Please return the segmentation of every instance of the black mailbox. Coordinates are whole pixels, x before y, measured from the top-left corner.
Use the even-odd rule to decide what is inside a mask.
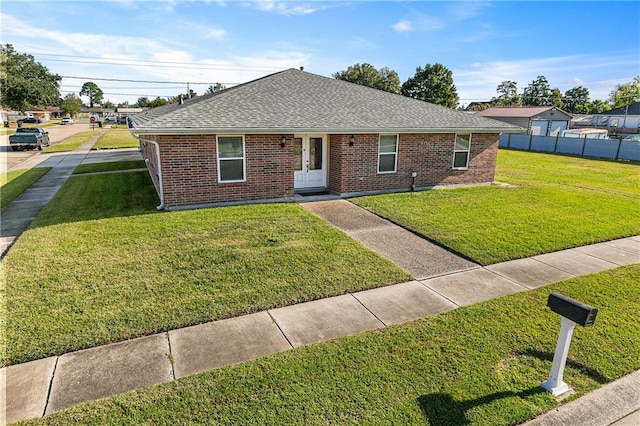
[[[582,303],[578,301],[560,294],[555,293],[551,293],[548,298],[547,305],[552,311],[572,321],[585,327],[591,326],[594,324],[598,309]]]

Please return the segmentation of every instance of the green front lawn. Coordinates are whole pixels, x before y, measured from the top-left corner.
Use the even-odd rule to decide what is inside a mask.
[[[95,136],[95,131],[86,131],[81,133],[74,135],[60,142],[51,145],[43,150],[42,152],[46,153],[65,152],[73,151],[77,148],[84,143],[88,141]]]
[[[560,322],[558,316],[545,307],[548,293],[559,292],[600,308],[594,326],[589,328],[576,327],[571,345],[564,380],[577,391],[569,400],[640,368],[640,322],[636,319],[640,308],[640,265],[632,266],[577,278],[535,290],[516,294],[409,323],[307,346],[104,399],[81,404],[62,412],[25,423],[35,425],[172,424],[270,425],[293,424],[476,425],[512,425],[521,423],[557,406],[555,398],[538,386],[549,374]]]
[[[154,211],[158,201],[147,171],[71,177],[32,225],[17,241],[5,258],[7,315],[6,352],[1,354],[3,366],[214,320],[378,286],[410,280],[411,276],[294,204],[267,204],[160,213]],[[47,253],[41,257],[32,253]]]
[[[0,173],[0,208],[4,208],[12,202],[33,184],[37,181],[51,169],[50,167],[38,167],[40,168],[28,169],[24,169]]]
[[[640,165],[527,152],[499,150],[496,180],[514,185],[510,188],[492,186],[393,194],[356,198],[353,202],[484,265],[634,235],[640,234]]]
[[[144,160],[131,160],[129,161],[119,161],[96,163],[92,163],[80,164],[75,168],[73,173],[77,174],[118,171],[143,168],[146,169],[146,165]]]
[[[133,137],[127,128],[121,129],[111,129],[102,134],[92,149],[104,149],[127,148],[137,148],[139,144],[138,140]]]

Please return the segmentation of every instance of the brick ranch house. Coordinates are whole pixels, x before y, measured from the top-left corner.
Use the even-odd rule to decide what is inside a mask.
[[[339,80],[323,77],[295,69],[289,69],[226,90],[153,109],[134,116],[129,123],[131,133],[139,139],[142,153],[161,201],[159,208],[176,209],[202,207],[230,203],[269,201],[293,201],[295,193],[326,191],[346,197],[360,194],[424,189],[439,185],[488,183],[493,182],[499,132],[521,132],[520,127]]]

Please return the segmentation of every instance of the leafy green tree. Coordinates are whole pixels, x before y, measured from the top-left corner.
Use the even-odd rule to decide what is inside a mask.
[[[617,85],[615,89],[610,94],[609,100],[613,108],[616,108],[628,105],[635,102],[640,102],[640,76],[636,76],[631,82]]]
[[[61,79],[59,75],[50,73],[47,68],[35,61],[33,55],[17,53],[11,44],[0,45],[0,103],[4,106],[19,111],[24,111],[27,107],[36,105],[47,106],[55,105],[60,97],[59,87]]]
[[[589,113],[594,114],[603,112],[607,111],[611,109],[611,107],[607,102],[597,99],[590,103],[590,108],[588,112]]]
[[[517,92],[517,82],[508,80],[502,82],[497,86],[496,91],[499,96],[492,98],[492,103],[497,106],[514,106],[520,104],[520,98]]]
[[[563,109],[568,112],[585,114],[589,113],[590,107],[589,96],[589,92],[587,88],[581,86],[577,86],[565,92],[563,101],[564,105]]]
[[[522,96],[522,104],[526,106],[549,106],[551,99],[551,90],[547,79],[543,76],[539,76],[524,89]]]
[[[114,110],[116,107],[116,105],[112,102],[108,100],[102,104],[103,108]]]
[[[457,106],[459,99],[456,88],[453,82],[452,72],[442,65],[437,63],[433,65],[427,63],[424,68],[418,67],[414,76],[408,79],[402,86],[402,95],[450,108],[454,108]]]
[[[378,70],[372,65],[367,63],[359,64],[360,63],[347,67],[347,70],[337,72],[333,74],[334,79],[342,80],[392,93],[400,94],[401,90],[399,77],[397,73],[386,66]]]
[[[96,105],[101,105],[103,97],[103,92],[95,83],[91,82],[85,82],[82,87],[80,91],[80,96],[87,96],[89,99],[89,107],[93,108],[95,104]]]
[[[74,93],[68,93],[64,98],[60,108],[63,115],[68,115],[72,117],[76,116],[81,110],[82,102],[80,98]]]
[[[550,98],[549,98],[551,105],[555,106],[557,108],[563,108],[563,97],[562,92],[557,88],[555,88],[551,90]]]
[[[147,97],[141,97],[137,99],[136,105],[141,108],[150,106],[151,102]]]
[[[216,92],[226,89],[226,86],[223,84],[218,82],[214,84],[216,85],[210,85],[207,90],[206,93],[207,94],[215,93]]]
[[[166,99],[159,97],[155,97],[157,98],[152,101],[151,101],[149,106],[151,107],[155,107],[162,106],[168,104],[168,102]]]

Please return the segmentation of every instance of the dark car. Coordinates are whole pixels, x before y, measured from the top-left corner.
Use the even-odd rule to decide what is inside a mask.
[[[33,117],[27,117],[21,120],[19,120],[23,123],[41,123],[41,121],[39,118]]]

